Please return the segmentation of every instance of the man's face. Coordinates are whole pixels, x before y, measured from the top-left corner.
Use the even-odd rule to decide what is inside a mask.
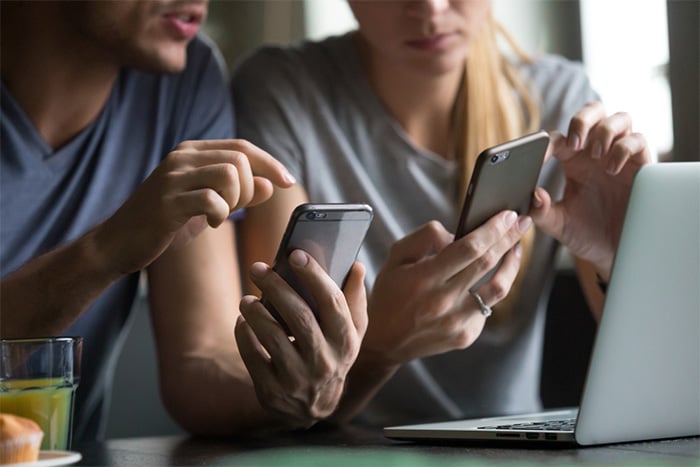
[[[77,40],[86,40],[95,47],[102,58],[111,59],[119,66],[127,66],[154,72],[176,73],[184,69],[186,62],[186,46],[197,33],[207,14],[207,0],[87,0],[85,1],[67,1],[64,10],[67,20],[78,34]]]

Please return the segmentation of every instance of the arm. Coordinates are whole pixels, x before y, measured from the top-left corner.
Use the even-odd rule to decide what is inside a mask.
[[[240,271],[247,271],[254,259],[271,260],[295,201],[286,202],[286,197],[275,194],[270,200],[258,206],[247,208],[236,234],[240,236],[242,258],[254,258],[239,267],[233,223],[228,222],[217,229],[209,229],[185,248],[171,250],[149,268],[149,297],[158,351],[161,391],[166,406],[173,417],[190,432],[202,435],[229,435],[254,430],[266,430],[281,422],[273,413],[263,408],[258,401],[254,386],[237,347],[235,330],[242,295]],[[301,188],[295,186],[282,192],[303,194]],[[206,397],[197,396],[205,387]]]
[[[608,281],[622,228],[627,203],[634,178],[638,170],[651,160],[650,151],[643,135],[632,132],[632,123],[629,115],[622,113],[606,116],[601,103],[589,103],[571,119],[567,138],[557,133],[553,135],[547,157],[556,157],[562,165],[565,174],[566,184],[562,199],[553,203],[548,193],[539,187],[533,197],[531,214],[537,226],[570,249],[577,259],[577,271],[585,294],[595,317],[600,318],[603,302],[600,289],[596,284],[596,274],[604,281]]]
[[[269,419],[257,402],[251,381],[237,351],[234,330],[241,293],[236,257],[234,231],[230,221],[216,229],[208,228],[196,239],[184,247],[168,250],[148,270],[150,308],[157,345],[161,391],[165,405],[171,414],[185,429],[201,435],[230,434],[264,425]]]
[[[513,211],[499,213],[482,226],[454,242],[452,235],[436,222],[429,223],[396,243],[378,275],[369,300],[369,325],[357,361],[348,377],[348,387],[340,408],[335,415],[337,421],[344,422],[356,415],[401,365],[416,359],[469,347],[481,333],[486,319],[470,289],[480,278],[495,266],[500,258],[504,256],[504,261],[493,276],[476,291],[490,307],[501,301],[508,293],[520,266],[520,248],[516,245],[531,223],[527,217],[517,218]]]
[[[105,253],[111,247],[100,243],[102,225],[77,240],[34,259],[1,281],[0,290],[2,316],[0,330],[0,337],[7,338],[58,335],[72,323],[98,296],[104,290],[122,275],[120,270],[111,264]]]
[[[2,337],[48,335],[58,334],[77,318],[84,309],[113,282],[125,274],[137,271],[152,263],[170,244],[186,244],[206,227],[220,225],[232,211],[248,204],[259,202],[271,196],[273,183],[282,186],[292,185],[283,166],[268,154],[241,140],[184,141],[166,158],[115,214],[76,241],[32,260],[2,281]]]

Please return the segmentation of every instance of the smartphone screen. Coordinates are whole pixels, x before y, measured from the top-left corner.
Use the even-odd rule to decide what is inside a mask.
[[[462,237],[481,225],[494,215],[504,210],[512,210],[521,215],[528,213],[532,194],[534,192],[549,141],[549,134],[545,131],[540,131],[485,150],[478,156],[467,190],[465,199],[456,231],[455,240]]]
[[[367,233],[373,217],[373,212],[370,206],[363,204],[302,204],[295,209],[291,216],[274,262],[273,269],[308,303],[314,314],[318,316],[318,308],[313,296],[301,283],[288,262],[289,254],[296,249],[300,249],[310,254],[328,274],[340,288],[342,288]],[[289,333],[288,328],[274,308],[262,297],[263,303]]]

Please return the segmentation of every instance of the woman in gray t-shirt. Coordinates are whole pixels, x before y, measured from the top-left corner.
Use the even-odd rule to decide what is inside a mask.
[[[489,1],[349,2],[360,29],[345,35],[283,48],[269,47],[257,51],[239,65],[232,84],[238,135],[264,148],[284,163],[301,184],[275,193],[271,201],[249,210],[239,229],[245,263],[272,260],[290,212],[300,202],[364,202],[373,206],[376,216],[358,260],[366,266],[369,324],[358,358],[351,371],[336,418],[345,420],[360,414],[367,421],[380,424],[522,412],[539,409],[538,387],[544,315],[557,245],[563,243],[575,254],[585,292],[596,310],[603,296],[595,287],[595,277],[608,278],[631,178],[650,155],[643,137],[632,133],[629,118],[622,113],[607,117],[592,90],[580,66],[555,56],[531,60],[514,47],[515,59],[508,56],[496,46],[499,35],[508,38],[494,21]],[[504,211],[454,244],[452,234],[475,157],[483,149],[541,128],[551,131],[550,157],[543,167],[529,218]],[[503,256],[504,260],[495,275],[472,294],[468,289]],[[488,321],[482,310],[486,305],[494,310]],[[323,358],[321,349],[311,358]]]

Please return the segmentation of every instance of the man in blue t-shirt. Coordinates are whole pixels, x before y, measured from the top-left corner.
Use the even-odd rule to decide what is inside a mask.
[[[244,140],[234,140],[232,115],[219,55],[197,32],[207,13],[207,2],[162,0],[133,2],[1,2],[2,47],[0,212],[1,338],[59,335],[84,336],[82,375],[77,397],[73,436],[78,440],[102,437],[110,383],[122,332],[137,290],[139,270],[147,270],[149,300],[158,353],[161,393],[172,416],[185,428],[197,434],[230,434],[273,424],[296,427],[327,414],[337,401],[348,365],[319,362],[342,372],[314,371],[312,359],[279,354],[279,344],[255,341],[256,327],[274,323],[258,300],[246,298],[242,308],[259,311],[260,320],[242,320],[239,313],[241,290],[233,223],[226,221],[235,210],[269,199],[274,185],[284,188],[295,183],[284,167],[270,155]],[[335,297],[329,312],[338,313],[338,322],[351,344],[359,341],[366,325],[361,268],[356,267],[343,292],[346,300],[337,300],[338,290],[313,260],[304,255],[296,271],[321,296]],[[257,269],[255,282],[280,312],[302,309],[297,298],[268,268]],[[259,347],[255,386],[242,361],[233,331],[238,319],[241,336]],[[301,414],[294,401],[316,397],[326,406],[311,414]],[[354,360],[356,352],[337,352],[339,360]],[[316,328],[313,343],[325,343]],[[280,329],[277,339],[292,345]],[[297,352],[306,336],[297,336]],[[289,311],[284,317],[287,322],[296,317]]]

